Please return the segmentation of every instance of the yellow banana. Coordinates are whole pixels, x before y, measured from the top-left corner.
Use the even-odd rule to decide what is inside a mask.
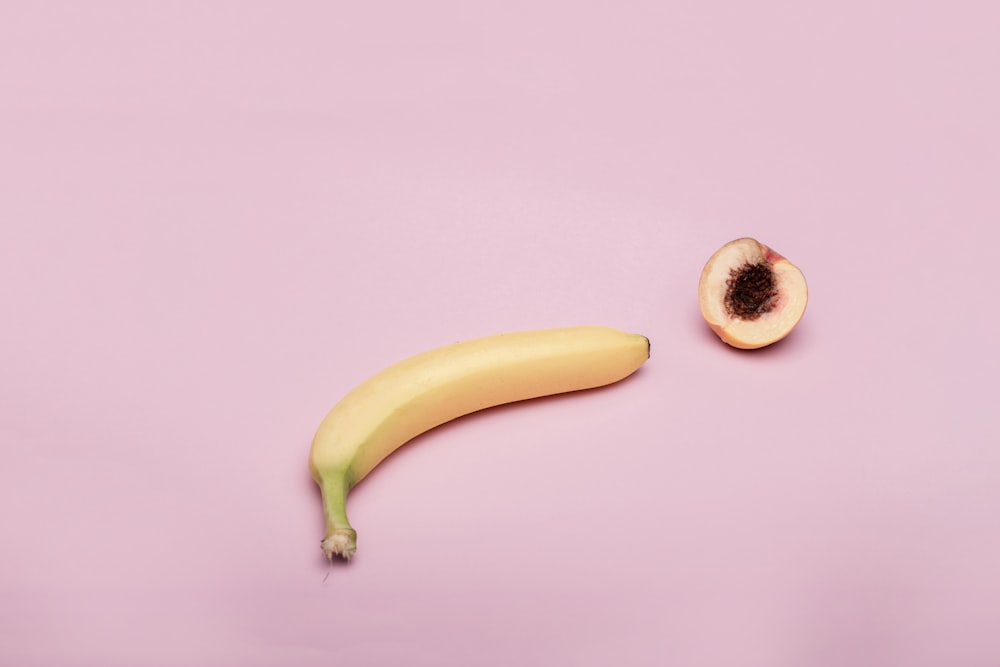
[[[335,554],[349,560],[356,552],[356,533],[348,521],[345,504],[348,491],[397,448],[423,432],[458,417],[492,406],[549,395],[597,387],[616,382],[634,373],[649,357],[649,340],[643,336],[600,326],[580,326],[508,333],[460,342],[427,351],[388,367],[356,387],[331,409],[320,425],[311,446],[309,464],[311,474],[321,490],[327,530],[320,546],[330,560]]]

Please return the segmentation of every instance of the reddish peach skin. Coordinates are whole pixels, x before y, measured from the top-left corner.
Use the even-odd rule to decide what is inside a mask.
[[[764,251],[766,261],[767,261],[773,264],[777,263],[781,261],[787,261],[784,257],[769,247],[763,244],[759,244]]]
[[[779,253],[752,238],[741,238],[728,243],[713,254],[704,267],[699,284],[699,302],[703,316],[712,330],[727,344],[742,349],[755,349],[769,345],[787,336],[798,323],[804,313],[808,296],[807,286],[802,272]],[[770,273],[770,277],[757,290],[760,294],[735,292],[741,312],[734,311],[733,286],[741,269],[748,266],[757,267],[758,272]]]

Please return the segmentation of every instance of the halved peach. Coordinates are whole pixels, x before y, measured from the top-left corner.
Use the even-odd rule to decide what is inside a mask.
[[[742,349],[754,349],[769,345],[787,336],[801,319],[807,304],[807,285],[802,272],[785,258],[767,246],[751,238],[741,238],[728,243],[713,254],[704,267],[699,284],[699,301],[702,314],[713,331],[727,344]]]

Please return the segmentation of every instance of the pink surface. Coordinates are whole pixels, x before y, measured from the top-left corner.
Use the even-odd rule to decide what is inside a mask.
[[[0,517],[0,665],[606,665],[980,667],[1000,665],[1000,430],[995,413],[998,374],[995,248],[1000,240],[1000,17],[993,2],[671,2],[371,2],[12,2],[0,4]],[[360,541],[355,562],[330,569],[322,558],[320,501],[305,467],[309,440],[323,415],[349,388],[392,361],[453,340],[509,330],[590,323],[646,333],[654,356],[640,374],[607,390],[498,409],[440,428],[397,453],[360,486],[348,504]],[[742,354],[721,344],[699,318],[695,290],[702,264],[721,244],[753,235],[801,266],[810,284],[810,308],[793,336],[766,351]]]

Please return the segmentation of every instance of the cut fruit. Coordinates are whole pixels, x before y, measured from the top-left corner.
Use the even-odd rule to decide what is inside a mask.
[[[755,349],[769,345],[787,336],[801,319],[807,304],[807,285],[802,272],[782,256],[767,246],[751,238],[742,238],[726,244],[709,259],[702,272],[699,284],[699,300],[701,311],[707,323],[724,342],[736,348]]]

